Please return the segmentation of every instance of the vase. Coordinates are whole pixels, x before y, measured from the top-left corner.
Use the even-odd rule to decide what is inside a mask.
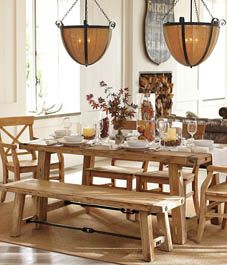
[[[99,124],[100,128],[100,138],[105,139],[103,138],[108,138],[109,136],[109,131],[110,123],[108,115],[102,112],[101,114],[100,112],[100,120]]]
[[[118,129],[116,134],[115,137],[115,144],[119,145],[120,144],[124,143],[124,136],[121,129]]]
[[[138,105],[137,125],[137,129],[139,134],[138,139],[142,140],[146,140],[150,142],[154,140],[155,136],[155,114],[153,105],[155,101],[155,95],[146,93],[147,94],[139,94]]]

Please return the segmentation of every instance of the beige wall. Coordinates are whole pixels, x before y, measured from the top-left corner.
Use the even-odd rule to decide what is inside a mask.
[[[25,44],[25,0],[0,0],[0,40],[1,38],[0,47],[0,116],[4,116],[13,115],[21,113],[25,113]]]
[[[134,96],[138,90],[138,82],[139,72],[148,71],[173,71],[174,92],[174,112],[178,111],[183,112],[182,105],[186,103],[194,110],[196,110],[197,74],[197,70],[183,67],[176,63],[172,58],[158,66],[152,63],[147,57],[145,52],[143,31],[145,10],[145,1],[139,0],[99,0],[104,9],[111,19],[115,21],[117,25],[113,32],[111,44],[103,58],[96,64],[86,68],[81,66],[81,111],[83,114],[82,120],[89,120],[90,112],[91,111],[85,99],[85,94],[92,93],[99,95],[103,93],[99,86],[99,81],[104,80],[114,87],[129,86]],[[0,46],[0,116],[25,114],[25,93],[26,95],[25,75],[25,0],[0,0],[0,35],[1,39]],[[105,18],[99,12],[89,9],[89,21],[99,23],[105,22]],[[177,6],[176,11],[176,19],[180,10],[185,9],[185,4],[182,0]]]

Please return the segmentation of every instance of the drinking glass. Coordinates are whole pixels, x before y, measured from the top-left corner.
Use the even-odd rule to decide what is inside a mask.
[[[172,126],[171,127],[176,129],[176,145],[181,145],[182,143],[182,122],[177,121],[173,121],[172,124]]]
[[[158,131],[159,135],[159,144],[160,148],[162,146],[161,143],[163,140],[164,142],[164,138],[166,133],[168,129],[168,124],[167,120],[163,119],[164,118],[159,118],[158,120],[157,118],[156,125],[156,130]]]
[[[191,136],[190,140],[193,141],[194,139],[194,135],[197,131],[197,122],[196,120],[192,120],[188,122],[187,125],[187,131]]]
[[[63,126],[65,130],[65,134],[68,135],[70,135],[71,131],[70,133],[70,129],[72,125],[71,121],[69,117],[64,117],[63,120]]]

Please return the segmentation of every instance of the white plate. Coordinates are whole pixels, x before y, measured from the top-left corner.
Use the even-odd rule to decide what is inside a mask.
[[[123,145],[124,150],[125,149],[132,150],[142,150],[149,149],[149,145],[148,145],[144,147],[133,147],[135,146],[131,147],[133,146]]]
[[[78,142],[66,141],[62,138],[60,139],[58,139],[58,143],[59,143],[69,146],[75,146],[86,143],[86,141],[85,140]]]

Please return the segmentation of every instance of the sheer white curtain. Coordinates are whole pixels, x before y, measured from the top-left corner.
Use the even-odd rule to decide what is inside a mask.
[[[226,83],[226,70],[227,72],[226,64],[227,56],[226,43],[227,31],[226,26],[220,28],[220,32],[218,41],[214,50],[210,57],[203,63],[199,67],[198,73],[199,97],[199,116],[210,117],[218,117],[218,111],[220,107],[222,107],[225,101],[227,88]],[[221,19],[226,17],[226,8],[227,4],[226,0],[210,0],[206,1],[214,17]],[[201,11],[203,12],[201,15],[202,20],[207,21],[211,19],[206,11],[202,5]]]

